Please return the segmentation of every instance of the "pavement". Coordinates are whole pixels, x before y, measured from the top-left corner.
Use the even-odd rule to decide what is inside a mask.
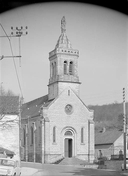
[[[74,161],[76,165],[76,161],[78,165],[77,166],[79,165],[79,168],[87,168],[83,165],[81,165],[81,163],[78,159],[77,161],[73,159],[72,161],[71,159],[69,160],[65,159],[67,160],[63,160],[62,164],[60,161],[60,164],[45,164],[45,165],[40,163],[26,162],[21,162],[21,176],[34,176],[38,175],[38,176],[43,174],[46,175],[48,175],[44,172],[48,171],[49,173],[49,168],[51,169],[51,173],[52,172],[56,171],[56,166],[58,171],[58,173],[60,169],[61,171],[62,172],[64,168],[61,167],[65,167],[73,165],[74,167]],[[101,168],[103,169],[98,169],[94,168],[98,171],[99,170],[104,171],[108,171],[108,172],[112,171],[116,171],[117,170],[111,169],[107,169]],[[122,172],[121,175],[128,176],[128,171],[124,171],[126,172]],[[43,169],[43,173],[42,173],[42,169]],[[89,166],[91,165],[86,165]],[[68,165],[67,163],[68,161]],[[58,168],[59,166],[59,170]]]
[[[127,176],[128,176],[128,171],[124,171],[125,172],[121,174]]]
[[[34,176],[34,174],[38,172],[38,171],[42,169],[42,163],[27,162],[21,161],[21,176]]]
[[[38,169],[33,168],[29,167],[21,167],[21,176],[31,176],[38,172]]]

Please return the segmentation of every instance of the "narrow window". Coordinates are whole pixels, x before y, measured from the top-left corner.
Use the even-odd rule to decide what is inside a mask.
[[[41,135],[42,137],[41,127],[39,125],[39,143],[41,143]]]
[[[84,143],[84,128],[82,126],[81,131],[81,143]]]
[[[53,143],[57,142],[56,141],[56,127],[54,125],[53,130]]]
[[[50,64],[50,79],[52,76],[52,64]]]
[[[32,126],[31,127],[31,145],[33,145],[34,137],[34,130]]]
[[[64,74],[67,74],[67,61],[64,61]]]
[[[28,126],[29,125],[25,124],[25,129],[27,135],[28,133]]]
[[[72,60],[69,64],[69,74],[72,75],[73,75],[73,64]]]
[[[24,128],[23,129],[23,144],[25,147],[26,143],[26,132]]]
[[[56,62],[54,62],[54,77],[56,74]]]
[[[52,71],[52,76],[53,78],[54,71],[54,67],[52,62],[51,73]]]
[[[54,62],[53,64],[53,77],[55,73],[55,71]]]
[[[127,139],[127,151],[128,149],[128,137]]]
[[[68,90],[68,96],[70,96],[70,90]]]

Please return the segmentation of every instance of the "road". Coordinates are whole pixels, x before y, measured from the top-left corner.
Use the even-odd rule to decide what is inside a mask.
[[[78,166],[74,166],[58,165],[47,164],[43,165],[39,164],[40,165],[32,166],[34,168],[30,169],[29,167],[27,171],[26,169],[26,175],[24,171],[24,174],[23,172],[21,176],[125,176],[123,175],[125,174],[122,171],[115,171],[104,169],[85,169],[84,167]],[[128,174],[128,173],[124,175],[128,176]],[[35,173],[33,172],[34,170],[35,172]]]

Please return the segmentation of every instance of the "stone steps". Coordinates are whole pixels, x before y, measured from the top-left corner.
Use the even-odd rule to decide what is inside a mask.
[[[78,159],[78,158],[73,157],[71,158],[65,158],[57,164],[64,165],[71,165],[82,166],[86,168],[96,168],[99,166],[94,164],[89,163],[86,161]]]

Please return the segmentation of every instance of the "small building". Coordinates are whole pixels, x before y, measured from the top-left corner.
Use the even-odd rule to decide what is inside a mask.
[[[46,163],[53,163],[66,157],[75,157],[89,162],[93,162],[94,158],[94,130],[93,111],[88,108],[81,99],[79,95],[80,89],[80,84],[78,72],[78,65],[79,51],[72,48],[71,44],[66,34],[66,21],[64,16],[61,21],[61,34],[58,40],[54,50],[49,53],[50,71],[50,75],[48,87],[48,94],[34,100],[23,105],[22,114],[22,145],[24,148],[24,160],[29,161],[39,162]]]
[[[1,155],[5,153],[8,157],[14,157],[20,160],[20,137],[19,132],[20,126],[19,109],[19,97],[17,96],[0,96],[0,151]]]
[[[121,153],[121,151],[123,155],[124,151],[123,153],[124,149],[124,144],[123,131],[121,130],[116,129],[106,130],[105,129],[103,130],[95,133],[95,158],[98,158],[102,156],[107,157],[109,159],[118,159],[119,157],[119,153]],[[127,142],[126,144],[126,149],[127,147]]]

